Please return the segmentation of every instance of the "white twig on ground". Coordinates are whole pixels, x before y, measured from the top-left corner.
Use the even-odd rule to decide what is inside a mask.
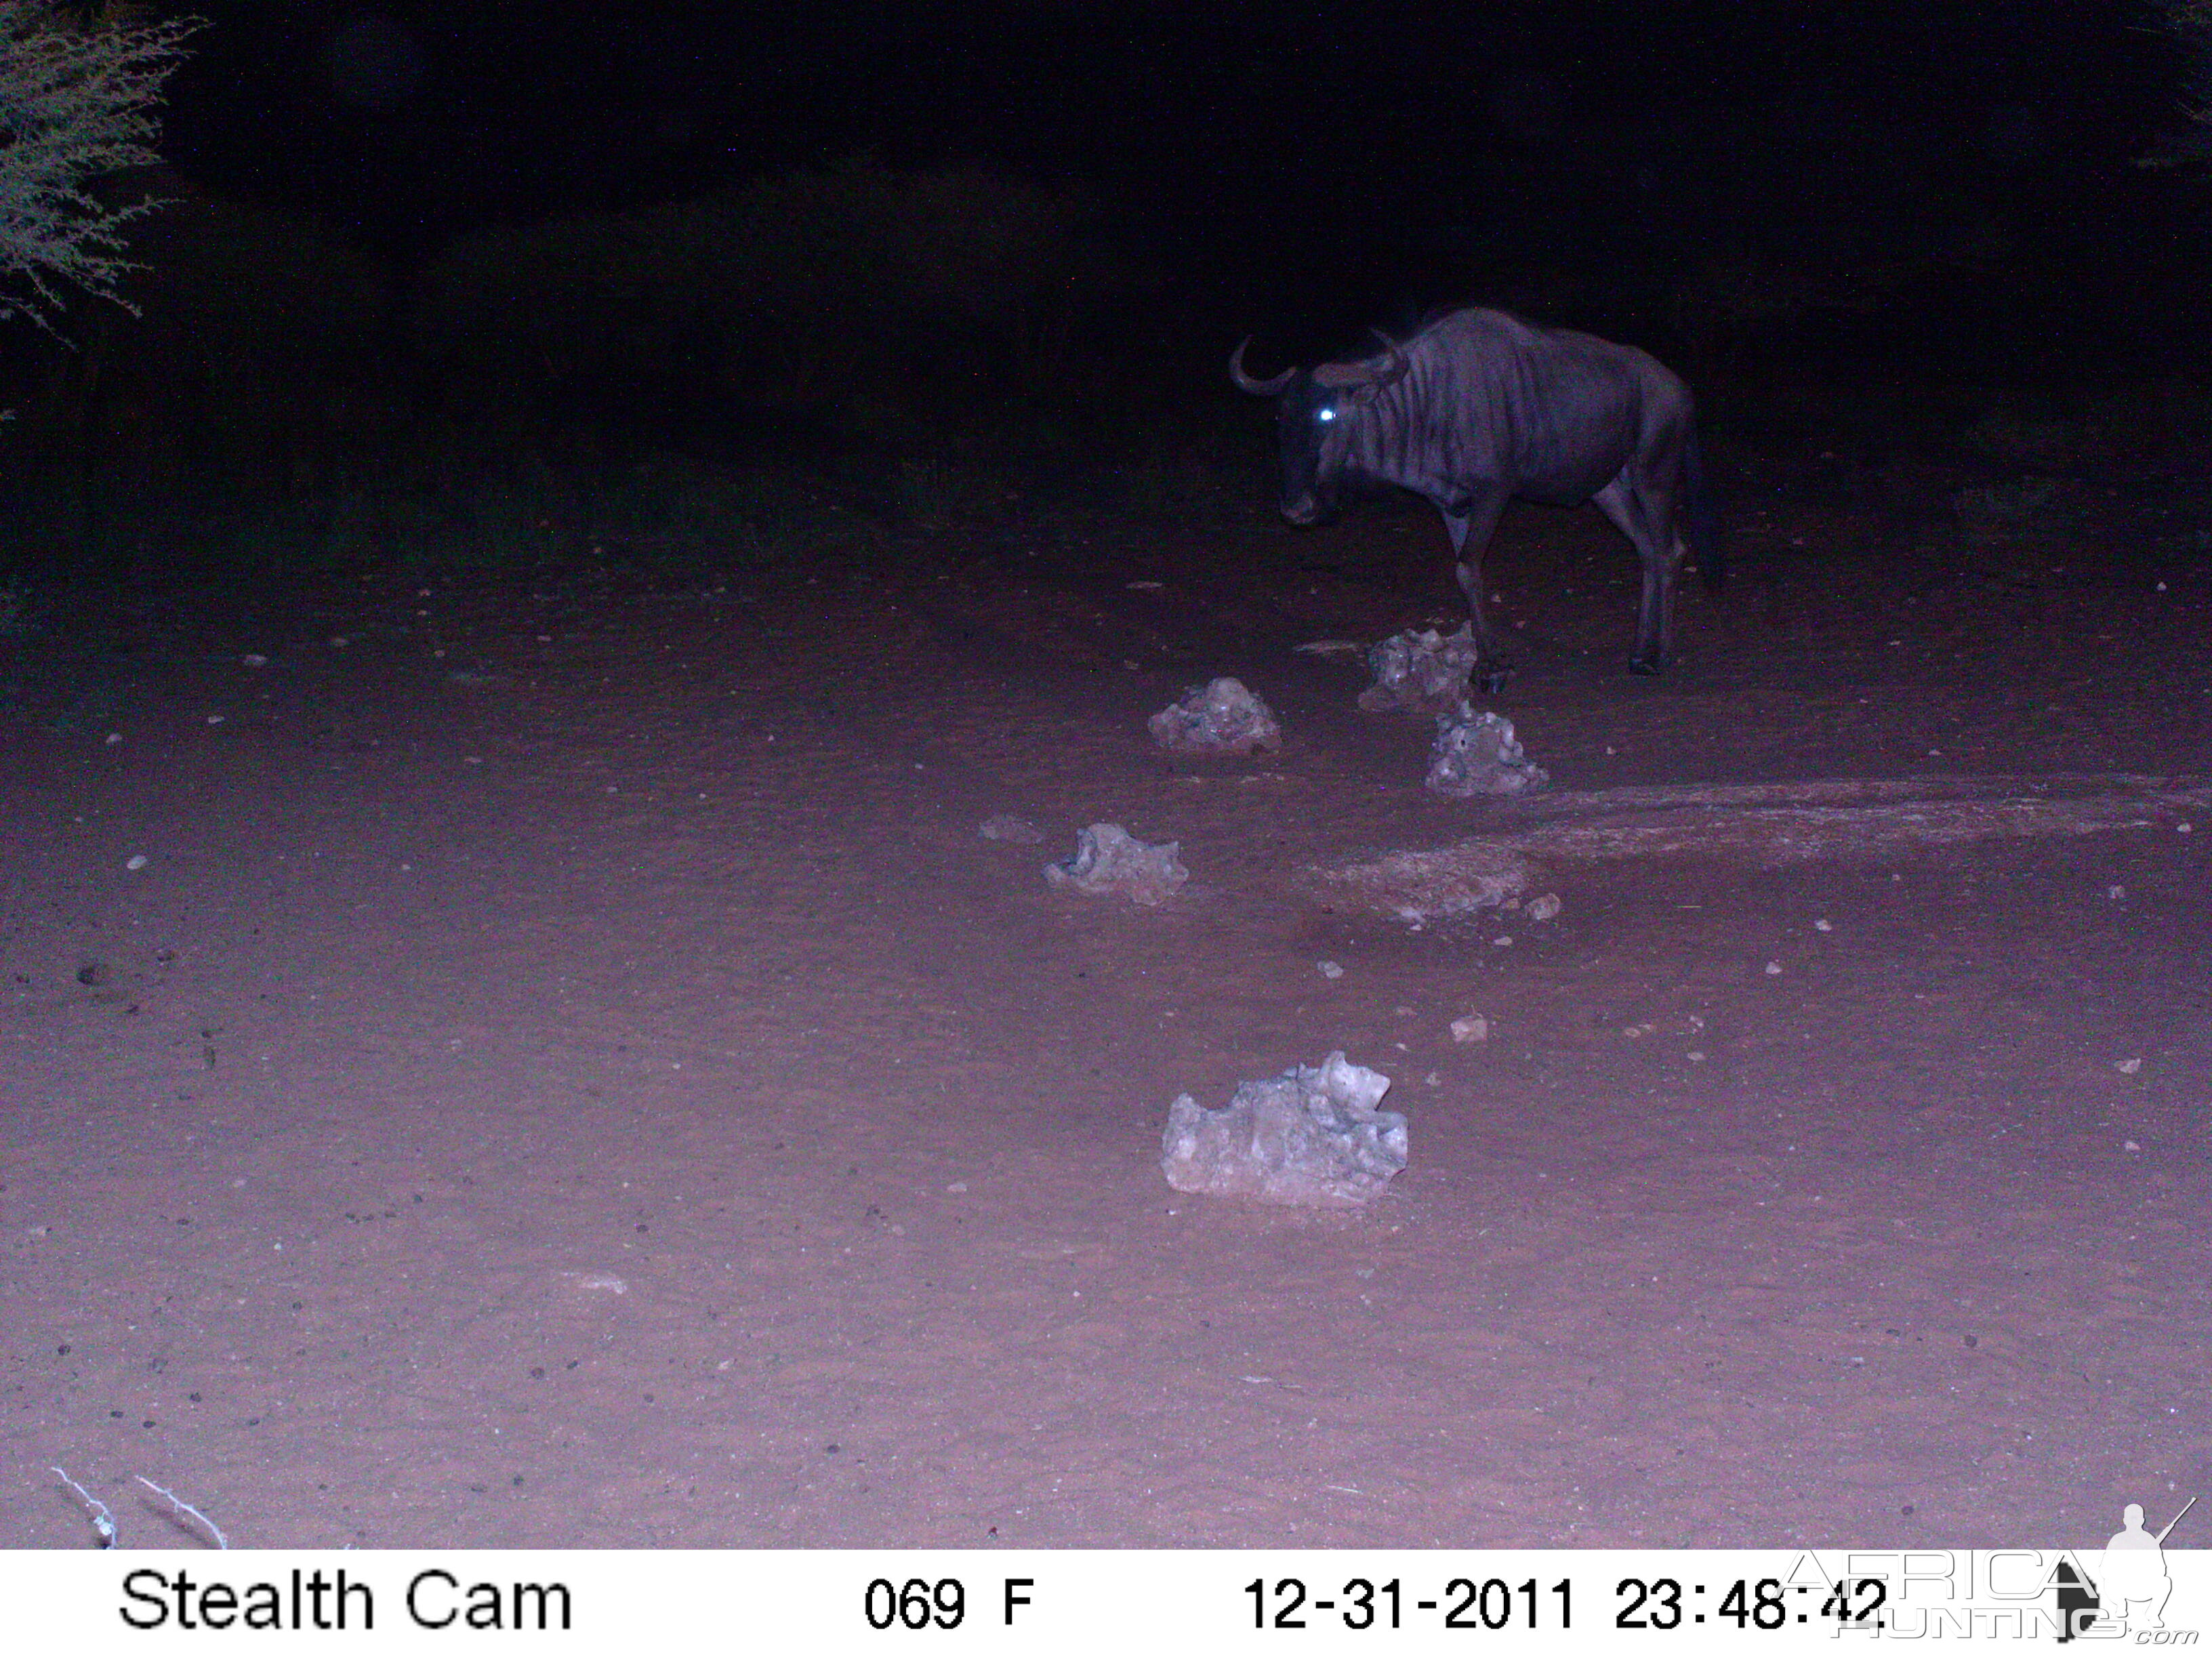
[[[187,1515],[198,1522],[220,1550],[228,1550],[227,1537],[219,1527],[204,1513],[172,1492],[140,1475],[137,1478],[140,1483],[167,1500],[179,1515]]]
[[[108,1550],[115,1547],[118,1539],[118,1528],[109,1508],[58,1467],[50,1466],[50,1469],[75,1492],[85,1506],[100,1540],[99,1547]]]

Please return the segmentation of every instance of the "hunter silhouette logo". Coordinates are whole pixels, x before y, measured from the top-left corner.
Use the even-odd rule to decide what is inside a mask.
[[[2142,1505],[2130,1504],[2123,1510],[2123,1529],[2108,1539],[2094,1580],[2085,1580],[2063,1560],[2053,1577],[2063,1626],[2058,1641],[2069,1642],[2102,1620],[2112,1621],[2112,1634],[2163,1631],[2162,1613],[2172,1587],[2161,1550],[2164,1541],[2197,1500],[2193,1496],[2159,1534],[2146,1531]]]

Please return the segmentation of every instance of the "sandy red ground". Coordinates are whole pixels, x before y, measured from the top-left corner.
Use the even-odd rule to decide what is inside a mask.
[[[1371,511],[1322,532],[1054,515],[1011,505],[1000,525],[910,537],[870,583],[836,568],[696,579],[677,592],[396,578],[196,599],[180,578],[112,657],[0,716],[0,1546],[85,1547],[91,1530],[54,1464],[116,1505],[127,1547],[187,1542],[134,1476],[174,1488],[245,1544],[268,1546],[2094,1546],[2133,1501],[2162,1519],[2212,1480],[2205,1223],[2212,821],[1759,872],[1677,858],[1564,869],[1556,921],[1498,916],[1417,932],[1315,908],[1292,880],[1304,865],[1450,842],[1474,810],[1423,793],[1421,724],[1355,712],[1356,672],[1291,648],[1443,616],[1442,533],[1429,517]],[[1656,684],[1627,677],[1632,562],[1595,514],[1515,515],[1494,568],[1524,669],[1498,703],[1563,786],[2018,771],[2212,772],[2212,578],[2149,511],[2085,483],[2054,529],[1971,532],[1943,505],[1955,478],[1747,483],[1731,590],[1685,600],[1680,663]],[[1308,1213],[1176,1194],[1156,1168],[1165,1106],[1342,1049],[1393,1076],[1413,1163],[1364,1212]],[[1213,673],[1240,674],[1283,714],[1288,750],[1253,767],[1176,768],[1152,747],[1143,717]],[[1038,867],[1099,819],[1181,844],[1192,884],[1158,911],[1048,890]],[[1047,831],[1038,848],[978,836],[1002,811]],[[1455,1045],[1451,1020],[1485,1013],[1491,1041]]]

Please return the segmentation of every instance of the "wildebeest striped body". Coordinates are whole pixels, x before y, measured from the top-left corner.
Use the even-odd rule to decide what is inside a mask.
[[[1263,382],[1244,372],[1242,344],[1231,361],[1232,379],[1246,391],[1276,396],[1284,474],[1283,513],[1300,525],[1322,521],[1343,483],[1396,484],[1428,498],[1444,517],[1480,649],[1494,668],[1500,651],[1486,612],[1481,559],[1506,502],[1516,497],[1565,506],[1593,501],[1636,546],[1644,575],[1632,671],[1658,672],[1672,644],[1674,588],[1680,562],[1693,546],[1708,585],[1718,586],[1722,559],[1705,505],[1692,396],[1680,380],[1644,351],[1569,331],[1542,328],[1496,310],[1452,312],[1376,357],[1287,371]]]

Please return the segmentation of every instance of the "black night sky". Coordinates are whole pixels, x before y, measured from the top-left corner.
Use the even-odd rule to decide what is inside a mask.
[[[1243,252],[1249,262],[1353,273],[1370,281],[1505,234],[1535,259],[1641,240],[1816,242],[1834,257],[1865,259],[1988,215],[2050,258],[2108,269],[2116,248],[2154,260],[2177,234],[2170,198],[2136,162],[2180,125],[2188,63],[2140,5],[1706,4],[1660,0],[1640,5],[833,5],[787,15],[745,8],[528,3],[486,8],[222,6],[175,89],[170,147],[179,168],[214,187],[313,211],[378,245],[413,251],[484,220],[605,210],[696,194],[770,172],[870,154],[893,166],[977,164],[1089,198],[1158,252]]]
[[[88,399],[48,342],[21,341],[5,366],[30,449],[83,446],[104,399],[140,404],[137,428],[189,428],[202,448],[309,447],[333,401],[379,406],[387,434],[447,422],[510,455],[587,422],[592,447],[742,442],[749,399],[827,439],[914,448],[963,427],[968,450],[1218,451],[1226,347],[1252,331],[1263,362],[1306,360],[1457,303],[1487,302],[1650,345],[1703,382],[1761,383],[1820,370],[1942,379],[1985,400],[2008,385],[2173,368],[2197,350],[2211,186],[2200,161],[2191,50],[2142,4],[1741,4],[1656,0],[1652,4],[1279,5],[844,4],[794,9],[551,3],[478,7],[217,4],[172,86],[162,148],[187,198],[141,239],[143,320],[80,315],[113,361]],[[268,404],[193,407],[179,387],[276,378],[300,392],[276,436],[251,437]],[[867,378],[905,386],[904,415],[851,419]]]

